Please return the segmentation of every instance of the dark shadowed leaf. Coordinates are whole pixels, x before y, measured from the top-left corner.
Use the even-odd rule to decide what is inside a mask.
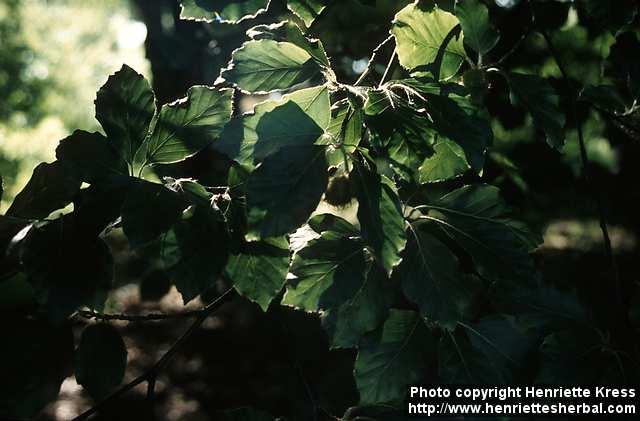
[[[178,193],[160,184],[139,180],[128,192],[124,201],[121,212],[123,229],[132,247],[138,247],[156,239],[163,233],[170,229],[173,224],[179,219],[183,210],[187,205]]]
[[[268,413],[264,411],[252,408],[246,407],[242,407],[244,408],[239,408],[225,411],[223,416],[222,421],[274,421],[274,417]]]
[[[34,226],[20,243],[20,259],[26,273],[30,278],[43,309],[51,320],[57,323],[61,322],[81,306],[85,305],[91,308],[102,309],[107,293],[111,288],[113,277],[113,258],[107,245],[102,239],[87,233],[75,222],[72,214],[41,226]]]
[[[70,324],[62,327],[53,326],[43,321],[24,317],[10,317],[5,314],[0,320],[0,328],[5,336],[0,353],[0,370],[2,377],[0,384],[0,418],[8,420],[27,419],[34,419],[46,405],[57,398],[63,380],[70,374],[73,352],[73,336]]]
[[[449,329],[454,329],[458,322],[468,319],[472,314],[474,299],[479,288],[479,283],[472,277],[462,272],[458,260],[446,245],[431,234],[419,230],[409,229],[408,234],[409,240],[403,255],[403,259],[395,272],[402,284],[402,289],[409,300],[418,304],[422,316],[436,322]]]
[[[555,330],[573,328],[592,325],[593,320],[588,308],[580,301],[576,293],[569,291],[563,291],[547,286],[540,286],[534,289],[518,287],[511,288],[498,287],[494,293],[496,300],[504,312],[515,315],[519,324],[526,328],[532,328],[544,333],[550,333]]]
[[[212,145],[215,149],[249,169],[253,169],[260,161],[264,159],[269,151],[274,151],[284,145],[311,144],[320,136],[329,124],[331,115],[328,89],[324,87],[318,87],[295,91],[279,100],[272,100],[261,103],[256,106],[253,112],[234,118],[225,128],[219,140]],[[275,112],[263,122],[263,117],[275,111]],[[293,114],[284,117],[289,111]],[[278,111],[275,109],[288,105]]]
[[[308,224],[313,230],[319,234],[321,234],[326,231],[333,231],[347,237],[357,237],[360,233],[351,223],[340,217],[332,214],[318,214],[309,219]]]
[[[615,115],[621,115],[630,110],[633,104],[628,99],[621,95],[617,88],[615,86],[605,85],[594,86],[588,85],[580,92],[580,99],[593,104],[600,109]]]
[[[372,169],[366,168],[358,163],[352,175],[354,191],[359,204],[358,211],[358,219],[360,223],[362,235],[365,241],[373,250],[377,261],[389,275],[401,260],[401,253],[405,246],[406,242],[405,223],[400,202],[393,182],[384,176],[378,174]]]
[[[99,90],[95,101],[96,119],[101,123],[110,142],[120,157],[130,165],[132,165],[136,153],[147,135],[151,121],[155,112],[155,97],[147,80],[130,67],[124,65],[119,71],[109,77],[106,83]]]
[[[632,23],[638,11],[638,4],[633,0],[618,0],[614,2],[598,0],[578,0],[577,4],[580,10],[586,14],[591,23],[595,24],[610,30],[614,35],[621,27]]]
[[[396,297],[394,286],[381,268],[369,265],[364,282],[354,296],[336,308],[329,309],[322,315],[322,324],[329,337],[332,348],[353,348],[357,346],[363,335],[376,329],[386,319],[389,309]]]
[[[98,323],[87,327],[82,333],[79,345],[75,352],[74,359],[74,365],[76,381],[85,388],[92,397],[98,400],[105,397],[121,383],[124,377],[127,363],[127,351],[123,339],[115,328],[108,324]]]
[[[455,332],[447,332],[442,336],[439,346],[439,374],[444,382],[457,384],[512,384],[517,381],[517,376],[524,368],[528,354],[534,350],[534,338],[527,337],[510,316],[488,316],[473,324],[460,323]]]
[[[540,346],[540,358],[539,369],[535,382],[547,384],[605,384],[611,382],[617,383],[625,382],[626,370],[625,357],[621,358],[612,350],[607,349],[606,340],[601,333],[594,329],[585,327],[575,328],[558,331],[547,336]]]
[[[253,172],[250,176],[247,184],[247,197],[248,239],[256,239],[278,236],[292,232],[303,224],[309,217],[318,204],[327,186],[328,178],[324,147],[311,145],[281,147],[276,153],[267,157]]]
[[[225,222],[222,215],[218,209],[204,206],[192,206],[185,211],[182,217],[163,238],[162,247],[162,256],[165,264],[168,268],[176,287],[181,294],[185,304],[215,284],[218,279],[222,274],[228,259],[229,236]]]
[[[77,129],[73,134],[66,138],[61,140],[56,150],[56,156],[58,161],[76,173],[79,179],[90,184],[106,180],[113,177],[129,175],[129,170],[126,162],[117,152],[113,145],[102,135],[98,133],[91,133]]]
[[[480,274],[492,280],[501,280],[508,283],[533,279],[535,272],[529,252],[543,242],[538,235],[534,234],[523,224],[508,217],[510,210],[501,198],[496,187],[485,185],[471,185],[452,191],[429,206],[428,218],[435,222],[471,256]]]
[[[637,60],[630,59],[630,57],[637,57],[640,53],[640,43],[636,32],[629,31],[621,34],[616,38],[616,42],[611,46],[609,55],[605,63],[605,74],[613,78],[619,88],[629,96],[633,100],[640,98],[640,65]]]
[[[564,129],[565,121],[565,115],[559,107],[559,98],[555,91],[548,81],[538,76],[518,73],[510,73],[507,75],[511,92],[511,99],[512,103],[523,106],[532,116],[534,124],[538,129],[543,131],[546,135],[547,143],[554,148],[559,149],[564,145],[565,139]]]
[[[432,353],[435,345],[432,337],[418,313],[412,311],[398,310],[393,309],[389,313],[389,317],[379,329],[365,336],[358,347],[358,354],[355,364],[355,376],[358,389],[360,393],[360,404],[367,405],[402,402],[407,393],[409,385],[418,383],[425,378],[427,363],[427,356]]]
[[[332,231],[325,231],[319,238],[311,240],[307,245],[295,254],[291,266],[289,279],[286,292],[282,302],[308,311],[318,311],[337,307],[353,297],[356,292],[363,284],[366,273],[366,265],[364,249],[361,241],[344,236],[340,233]]]
[[[469,166],[475,171],[480,173],[484,165],[484,156],[486,148],[491,144],[493,137],[492,131],[488,121],[477,116],[466,98],[458,97],[449,98],[441,95],[425,93],[427,111],[433,120],[434,129],[439,135],[454,142],[460,147]],[[458,159],[450,155],[446,156],[449,160],[449,171],[448,175],[455,176],[457,172],[461,170],[463,165]],[[451,171],[451,166],[456,167],[457,171]],[[460,157],[460,150],[456,148],[458,157]]]
[[[255,302],[266,312],[271,302],[283,287],[289,266],[289,250],[286,238],[265,239],[259,242],[250,242],[243,246],[241,253],[230,255],[225,270],[226,277],[233,283],[235,289],[244,296]]]
[[[12,204],[7,211],[6,215],[30,219],[44,219],[53,211],[64,208],[71,202],[80,189],[81,182],[70,168],[56,161],[50,164],[46,163],[39,164],[34,170],[32,177],[24,188],[15,198]]]

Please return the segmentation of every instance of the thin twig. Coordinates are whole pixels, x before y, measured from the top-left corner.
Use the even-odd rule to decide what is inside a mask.
[[[619,273],[612,247],[609,233],[605,210],[601,195],[596,189],[592,182],[589,167],[589,162],[582,125],[578,120],[577,107],[578,91],[573,86],[568,74],[552,41],[546,31],[540,31],[548,46],[549,50],[555,61],[569,90],[570,100],[569,102],[571,115],[576,124],[583,176],[585,182],[596,202],[599,218],[599,223],[604,243],[606,253],[612,269],[615,281],[616,297],[617,303],[620,309],[623,309],[622,288]]]
[[[380,51],[387,43],[393,39],[393,35],[390,35],[384,40],[374,49],[365,69],[353,86],[357,86],[364,81],[366,77],[370,72]]]
[[[76,313],[77,316],[87,319],[93,319],[107,321],[118,321],[139,322],[158,321],[172,319],[191,318],[199,315],[207,308],[201,308],[199,309],[176,313],[153,313],[141,315],[125,314],[107,314],[98,312],[91,310],[83,310]]]
[[[390,58],[384,73],[382,77],[378,86],[379,87],[381,87],[385,81],[387,77],[390,72],[393,65],[394,64],[397,53],[397,48],[398,47],[394,48],[393,52]]]
[[[179,349],[210,315],[222,305],[233,290],[231,286],[215,300],[202,309],[197,318],[190,326],[176,341],[162,357],[149,369],[144,373],[112,393],[94,406],[76,417],[71,421],[81,421],[87,419],[101,410],[114,400],[143,382],[148,382],[152,384],[148,389],[147,396],[153,396],[154,390],[153,385],[157,376],[166,366],[175,355]]]

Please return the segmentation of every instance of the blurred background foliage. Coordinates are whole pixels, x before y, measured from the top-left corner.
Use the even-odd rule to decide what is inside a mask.
[[[88,130],[97,130],[98,124],[94,117],[93,101],[97,90],[106,80],[108,76],[127,62],[145,75],[150,75],[148,62],[145,58],[144,43],[147,34],[146,25],[134,18],[127,0],[0,0],[0,172],[3,176],[5,192],[2,204],[3,212],[14,196],[27,182],[35,166],[42,161],[52,162],[57,141],[79,126]]]

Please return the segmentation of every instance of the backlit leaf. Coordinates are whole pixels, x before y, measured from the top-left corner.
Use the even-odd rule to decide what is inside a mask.
[[[465,58],[463,43],[463,36],[454,29],[459,23],[457,18],[452,14],[441,9],[434,5],[424,6],[418,3],[413,3],[401,10],[395,17],[391,31],[396,40],[397,52],[401,65],[409,71],[421,73],[428,72],[439,80],[448,79],[455,75]]]

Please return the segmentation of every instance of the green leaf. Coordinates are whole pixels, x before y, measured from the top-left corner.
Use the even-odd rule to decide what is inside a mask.
[[[119,385],[124,378],[127,362],[127,351],[123,339],[115,328],[104,323],[87,326],[82,333],[79,344],[74,356],[74,365],[76,381],[85,388],[94,399],[99,400],[105,397]]]
[[[267,39],[275,41],[291,43],[304,50],[322,67],[324,71],[330,71],[330,62],[321,40],[315,39],[311,39],[305,36],[299,26],[289,21],[284,21],[279,23],[268,25],[261,25],[251,28],[247,31],[247,35],[253,40],[258,40]]]
[[[225,128],[219,140],[213,143],[214,148],[250,170],[260,163],[270,152],[274,152],[284,145],[312,144],[323,134],[330,121],[331,115],[328,89],[324,87],[317,87],[295,91],[279,100],[266,101],[255,106],[254,112],[233,119]]]
[[[618,374],[618,378],[608,379],[614,383],[624,382],[624,367],[620,358],[606,349],[607,345],[605,339],[596,329],[584,327],[580,328],[573,328],[556,332],[548,335],[540,346],[539,369],[536,378],[536,383],[553,384],[607,384],[605,376],[613,368]]]
[[[330,2],[329,0],[287,0],[287,7],[303,21],[308,28],[314,21],[322,12]]]
[[[482,171],[485,159],[484,155],[487,147],[493,141],[493,135],[490,125],[486,120],[475,115],[475,111],[466,98],[453,96],[449,98],[441,95],[425,93],[427,111],[433,121],[433,127],[439,135],[445,137],[459,145],[469,166],[478,173]],[[459,169],[462,165],[459,161],[457,165]]]
[[[109,141],[120,157],[130,165],[133,165],[134,157],[148,133],[149,127],[155,112],[155,97],[147,80],[130,67],[124,65],[119,71],[109,77],[106,83],[99,90],[95,101],[96,117],[104,129]]]
[[[69,204],[80,190],[81,182],[69,168],[56,161],[50,164],[46,163],[39,164],[34,170],[32,177],[24,188],[15,198],[12,204],[7,211],[5,215],[31,219],[44,219],[53,211],[63,208]]]
[[[332,348],[353,348],[357,346],[363,335],[376,329],[386,319],[389,308],[393,303],[395,298],[395,292],[392,284],[381,269],[371,265],[367,272],[364,282],[354,296],[339,306],[325,311],[322,317],[322,324],[329,338]]]
[[[416,312],[393,309],[382,327],[365,337],[359,345],[354,371],[357,387],[360,394],[360,405],[368,405],[390,403],[399,403],[405,398],[409,385],[416,384],[424,379],[427,366],[427,356],[431,353],[434,346],[432,338],[420,316]]]
[[[249,230],[247,236],[250,240],[278,236],[292,232],[303,224],[316,208],[327,186],[328,178],[324,147],[311,145],[281,147],[277,152],[267,157],[251,174],[247,183],[247,214]]]
[[[129,170],[126,162],[118,154],[111,143],[102,135],[98,133],[91,133],[77,129],[73,134],[66,138],[61,140],[56,150],[56,156],[58,161],[76,173],[78,178],[83,181],[91,184],[109,179],[113,177],[129,175]]]
[[[509,73],[507,77],[511,91],[511,102],[523,106],[532,116],[534,124],[538,129],[543,131],[546,135],[547,143],[554,148],[559,149],[564,145],[565,139],[564,127],[565,123],[565,115],[559,107],[559,98],[552,86],[549,84],[547,80],[538,76],[518,73]]]
[[[0,370],[2,377],[0,384],[0,419],[12,420],[35,419],[43,408],[58,397],[62,382],[67,377],[73,353],[73,334],[70,324],[59,327],[31,317],[9,317],[4,313],[0,321],[0,328],[7,339],[3,343],[0,352]]]
[[[290,268],[286,292],[282,303],[309,311],[319,311],[339,306],[354,296],[365,280],[366,263],[363,245],[361,241],[344,236],[340,233],[329,231],[324,231],[319,238],[309,241],[307,245],[295,254]]]
[[[164,164],[178,162],[197,153],[217,138],[225,125],[231,119],[233,90],[227,89],[216,89],[204,86],[194,86],[189,89],[186,97],[169,104],[163,106],[152,125],[152,130],[135,159],[144,164]]]
[[[224,219],[220,211],[216,208],[201,206],[192,206],[185,211],[181,219],[175,223],[163,238],[161,254],[165,264],[169,270],[176,287],[181,294],[185,304],[209,288],[213,286],[222,273],[227,263],[229,251],[228,250],[229,236]]]
[[[321,76],[322,69],[310,54],[302,48],[290,42],[279,42],[267,39],[245,42],[242,47],[233,52],[230,65],[222,71],[221,77],[241,90],[251,93],[267,93],[290,88],[305,82],[318,80]]]
[[[226,277],[230,280],[237,291],[244,296],[257,303],[266,312],[271,302],[278,294],[282,290],[289,267],[289,252],[286,237],[272,239],[266,239],[260,242],[250,242],[245,245],[240,253],[231,255],[225,269]]]
[[[466,56],[464,51],[462,35],[456,33],[455,29],[459,22],[453,14],[442,10],[435,6],[422,6],[418,3],[413,3],[401,10],[395,17],[391,31],[396,40],[398,57],[402,66],[412,72],[429,72],[438,80],[448,79],[455,75]]]
[[[27,312],[34,308],[35,304],[35,292],[24,273],[19,272],[7,279],[3,278],[0,282],[0,312],[7,312],[4,314]]]
[[[363,113],[362,108],[355,108],[348,100],[341,100],[333,105],[331,109],[332,113],[331,121],[327,129],[327,135],[325,143],[332,145],[335,152],[332,155],[336,161],[331,164],[338,166],[344,164],[345,154],[351,154],[356,150],[362,139],[364,130]]]
[[[605,64],[605,74],[613,79],[621,90],[623,92],[634,101],[640,98],[640,65],[636,60],[628,59],[631,57],[637,57],[640,52],[640,43],[636,32],[631,31],[620,34],[616,39],[616,42],[610,47],[610,51]]]
[[[589,311],[578,298],[576,293],[568,291],[563,291],[550,287],[541,285],[534,288],[523,288],[519,286],[511,288],[498,288],[493,292],[502,311],[515,315],[519,324],[525,328],[531,328],[543,332],[550,333],[554,330],[575,328],[581,326],[590,326],[593,322]]]
[[[524,224],[508,218],[510,210],[500,197],[498,188],[487,185],[470,185],[455,190],[429,205],[428,218],[435,222],[471,256],[480,274],[490,279],[512,283],[522,280],[532,279],[535,273],[529,252],[542,243],[542,238],[530,232]]]
[[[455,3],[455,13],[459,20],[464,36],[464,42],[480,55],[484,55],[493,49],[501,37],[498,32],[493,28],[489,19],[488,8],[478,0],[463,0]]]
[[[594,24],[608,29],[614,34],[624,26],[632,23],[638,12],[638,6],[636,2],[632,0],[618,0],[613,2],[598,0],[578,0],[577,3],[578,6]]]
[[[265,12],[268,8],[270,0],[181,0],[181,10],[180,17],[181,19],[235,24],[248,19],[252,19]]]
[[[439,359],[439,374],[444,382],[457,384],[514,384],[517,380],[517,374],[523,371],[528,354],[532,351],[534,343],[533,339],[526,336],[515,323],[513,319],[507,316],[488,316],[471,325],[460,323],[455,332],[448,332],[441,338],[438,351]]]
[[[456,93],[458,88],[451,85],[442,85],[427,79],[408,79],[400,81],[392,81],[378,89],[369,91],[364,110],[368,117],[367,125],[386,148],[390,167],[401,177],[409,181],[417,181],[423,176],[423,182],[452,178],[464,171],[466,165],[478,173],[482,172],[486,147],[492,142],[493,136],[491,128],[486,120],[478,116],[478,112],[468,99]],[[438,152],[445,152],[443,159],[439,159],[434,148]],[[426,170],[422,175],[419,167],[424,164]],[[455,149],[457,156],[447,149]]]
[[[240,408],[224,411],[222,421],[274,421],[274,417],[267,412],[247,407]]]
[[[308,224],[313,230],[319,234],[321,234],[326,231],[333,231],[347,237],[356,237],[360,235],[360,233],[351,223],[340,217],[332,214],[316,214],[308,222]]]
[[[433,155],[425,159],[419,168],[419,179],[420,183],[431,183],[445,181],[460,176],[470,169],[463,151],[459,145],[445,138],[443,138],[433,146],[434,151]]]
[[[85,305],[91,308],[102,309],[107,293],[111,288],[113,279],[113,258],[107,245],[102,239],[86,234],[83,226],[76,223],[72,215],[68,215],[41,226],[32,226],[20,244],[20,260],[23,266],[23,271],[28,275],[44,311],[51,321],[60,323],[81,306]]]
[[[615,115],[621,115],[628,111],[632,108],[632,104],[627,101],[614,86],[604,85],[595,86],[589,85],[580,92],[580,99],[591,103],[595,105],[599,108]]]
[[[127,193],[121,212],[123,229],[132,247],[139,247],[156,239],[163,233],[170,229],[173,224],[178,220],[186,204],[179,194],[160,184],[139,180]]]
[[[364,168],[364,166],[357,164],[356,169],[351,177],[355,194],[359,204],[357,217],[360,223],[363,238],[368,245],[372,247],[376,258],[389,276],[401,260],[401,253],[405,246],[407,240],[405,230],[405,223],[400,202],[393,182],[384,176],[378,174],[373,170]]]
[[[462,272],[457,258],[442,242],[432,235],[424,231],[409,229],[409,240],[403,256],[403,260],[398,267],[396,273],[402,284],[402,288],[406,297],[418,305],[422,316],[438,323],[448,329],[454,329],[458,322],[468,319],[472,314],[474,301],[478,290],[478,283],[471,277]]]

